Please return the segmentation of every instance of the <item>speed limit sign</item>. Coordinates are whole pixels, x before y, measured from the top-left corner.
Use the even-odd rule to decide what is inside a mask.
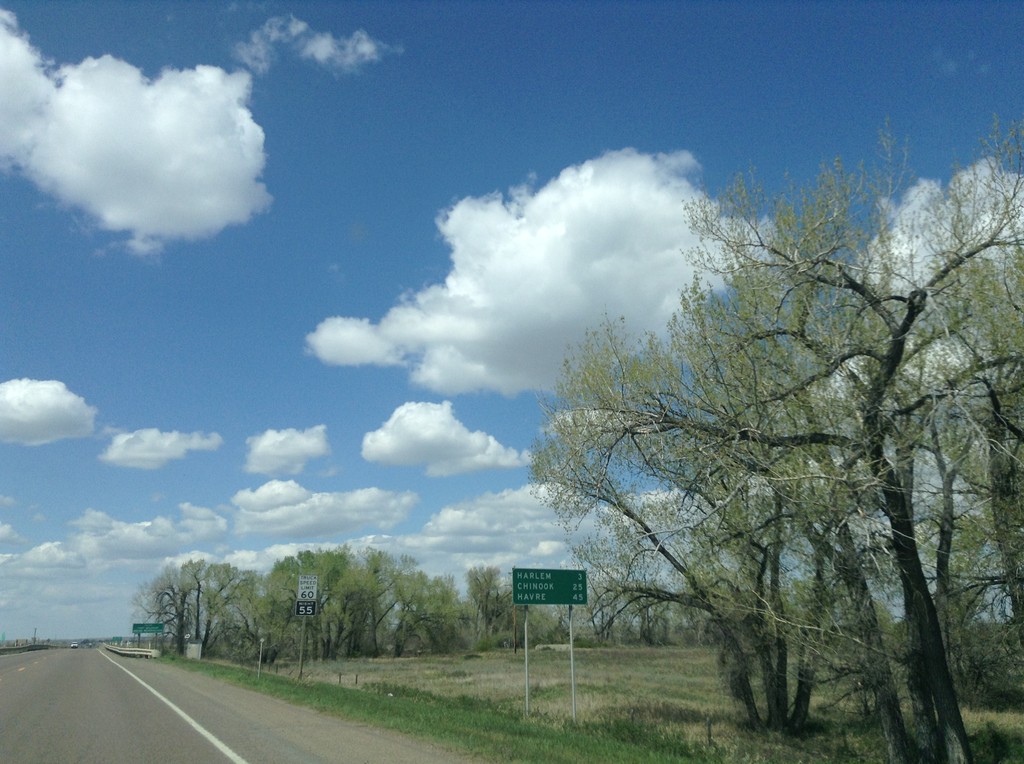
[[[299,575],[298,592],[297,599],[305,601],[313,600],[317,600],[318,580],[318,575]]]

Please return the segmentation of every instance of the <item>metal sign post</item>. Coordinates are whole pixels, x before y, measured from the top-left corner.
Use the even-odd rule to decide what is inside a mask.
[[[300,649],[298,673],[298,680],[302,681],[303,675],[304,654],[306,639],[306,627],[308,622],[306,618],[303,618],[303,622],[302,635],[300,643]]]
[[[513,605],[524,605],[524,659],[525,677],[525,712],[528,717],[530,711],[529,694],[529,665],[528,616],[530,604],[557,604],[569,606],[569,647],[572,706],[572,719],[576,723],[576,690],[574,661],[573,604],[587,604],[587,576],[585,570],[537,569],[512,568],[513,588]]]
[[[568,609],[569,631],[569,644],[570,670],[572,705],[572,718],[575,725],[576,722],[576,688],[574,666],[574,658],[573,647],[574,643],[573,634],[573,606],[569,605]]]
[[[529,606],[524,606],[524,656],[525,678],[525,715],[528,716],[530,712],[529,693],[530,688],[529,683],[529,667],[528,622]]]
[[[307,632],[308,616],[315,616],[317,611],[318,575],[299,575],[297,597],[295,605],[295,615],[303,618],[303,626],[300,647],[298,674],[298,679],[301,680],[303,676],[304,655]]]

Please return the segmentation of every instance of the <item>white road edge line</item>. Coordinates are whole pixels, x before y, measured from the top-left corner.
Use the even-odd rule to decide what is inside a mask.
[[[249,764],[246,760],[236,753],[167,698],[132,672],[110,657],[104,651],[103,657],[122,670],[169,707],[230,760],[235,764]]]

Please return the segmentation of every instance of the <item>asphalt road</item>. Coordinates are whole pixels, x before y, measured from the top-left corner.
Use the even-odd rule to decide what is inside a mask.
[[[217,764],[303,764],[330,763],[444,764],[472,761],[399,735],[340,720],[164,664],[140,659],[118,658],[101,649],[56,649],[0,657],[0,762],[16,764]]]

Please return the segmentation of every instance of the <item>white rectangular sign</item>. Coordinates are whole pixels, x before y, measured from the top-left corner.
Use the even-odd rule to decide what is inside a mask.
[[[297,600],[317,600],[318,579],[318,575],[299,575],[298,592]]]

